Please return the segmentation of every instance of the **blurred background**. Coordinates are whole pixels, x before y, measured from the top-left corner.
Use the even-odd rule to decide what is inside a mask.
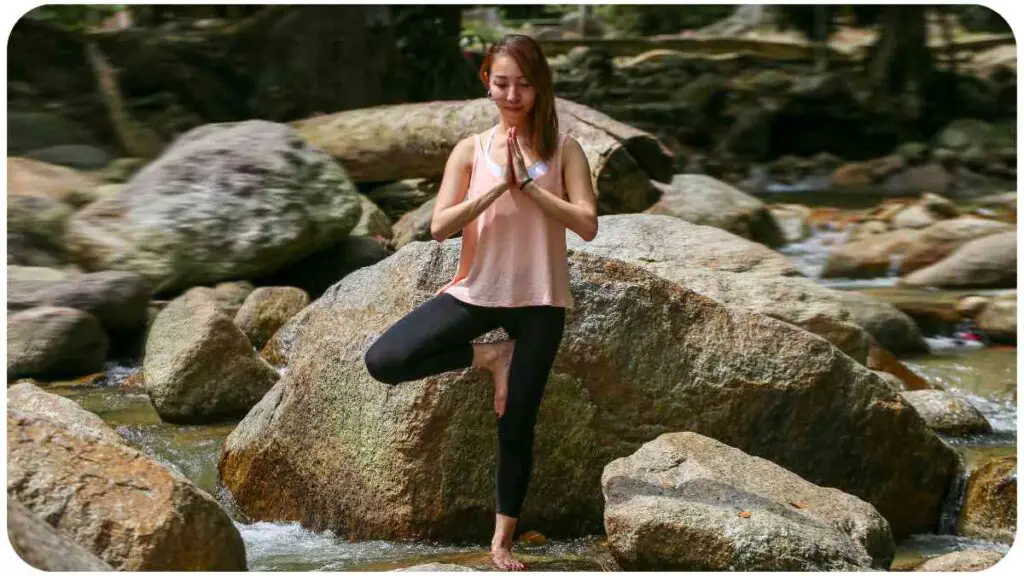
[[[104,418],[135,446],[183,473],[233,511],[216,466],[229,425],[171,425],[149,402],[141,374],[146,332],[164,307],[192,288],[204,288],[260,349],[287,319],[242,321],[239,310],[256,288],[289,286],[303,292],[292,315],[348,274],[382,260],[413,241],[429,240],[429,219],[444,159],[458,139],[495,121],[477,74],[486,47],[510,32],[538,39],[552,67],[561,108],[592,162],[601,215],[660,214],[720,229],[779,253],[799,276],[832,293],[869,296],[854,317],[888,351],[870,367],[893,375],[907,389],[936,388],[963,400],[987,424],[954,442],[973,468],[1004,464],[1016,450],[1016,43],[1002,16],[979,5],[395,5],[79,5],[36,7],[17,22],[8,41],[8,314],[36,312],[8,325],[8,379],[40,382]],[[354,543],[283,522],[238,523],[254,570],[381,569],[438,561],[485,566],[481,548],[377,541]],[[970,525],[959,493],[949,505],[939,531],[902,540],[892,569],[909,569],[930,558],[961,550],[1007,551],[1007,518]],[[552,541],[530,535],[534,563],[551,570],[616,569],[602,537]],[[90,354],[75,350],[52,327],[52,349],[18,345],[38,337],[42,306],[76,307],[98,318]],[[249,184],[279,162],[273,186]],[[304,214],[290,222],[272,219],[293,209]],[[86,320],[60,316],[66,330]],[[875,305],[895,315],[871,315]]]

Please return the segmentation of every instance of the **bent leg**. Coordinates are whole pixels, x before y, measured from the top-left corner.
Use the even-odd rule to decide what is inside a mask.
[[[510,370],[508,397],[504,414],[498,420],[498,452],[496,478],[497,509],[499,513],[517,519],[527,490],[532,469],[532,453],[535,425],[548,377],[563,335],[565,312],[564,308],[544,306],[515,311],[515,318],[505,326],[516,342]]]
[[[365,354],[364,361],[368,371],[373,378],[386,384],[396,384],[471,366],[473,357],[471,340],[491,330],[496,326],[493,315],[483,308],[466,304],[447,294],[441,294],[428,300],[417,307],[386,330],[371,346]]]

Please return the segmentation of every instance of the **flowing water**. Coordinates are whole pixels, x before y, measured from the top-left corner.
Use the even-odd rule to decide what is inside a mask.
[[[121,381],[138,368],[128,365],[109,365],[105,378],[88,383],[53,385],[46,389],[73,399],[111,424],[129,443],[191,479],[199,487],[216,497],[230,513],[234,509],[229,495],[219,482],[217,466],[221,445],[236,423],[190,426],[162,423],[143,392],[118,389]],[[350,542],[343,536],[329,532],[314,533],[296,524],[264,522],[248,523],[235,521],[245,542],[250,570],[267,571],[379,571],[437,562],[458,564],[488,570],[487,548],[477,544],[453,545],[418,542]],[[929,337],[930,355],[907,359],[904,363],[935,386],[961,396],[978,408],[994,426],[993,435],[944,439],[963,455],[967,472],[990,458],[1016,453],[1016,349],[969,345],[937,335]],[[533,569],[548,571],[605,571],[618,569],[600,534],[576,540],[551,542],[521,549],[517,555]],[[900,543],[892,570],[909,570],[926,559],[957,550],[980,548],[1007,551],[1007,545],[952,534],[960,500],[951,498],[938,534],[917,534]],[[830,246],[845,239],[845,232],[818,231],[805,241],[781,249],[808,277],[818,278]],[[895,276],[869,280],[820,282],[833,288],[895,291]]]

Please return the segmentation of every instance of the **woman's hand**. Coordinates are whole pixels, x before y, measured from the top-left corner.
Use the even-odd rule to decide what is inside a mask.
[[[509,130],[507,145],[507,165],[514,168],[509,171],[513,174],[514,182],[510,183],[510,187],[519,189],[519,184],[525,180],[528,176],[528,171],[520,148],[519,147],[516,135],[515,128]]]

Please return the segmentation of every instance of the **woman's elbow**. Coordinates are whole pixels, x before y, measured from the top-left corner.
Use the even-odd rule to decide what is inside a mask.
[[[586,223],[588,224],[578,233],[582,240],[589,242],[595,239],[598,232],[598,223],[596,217]]]

